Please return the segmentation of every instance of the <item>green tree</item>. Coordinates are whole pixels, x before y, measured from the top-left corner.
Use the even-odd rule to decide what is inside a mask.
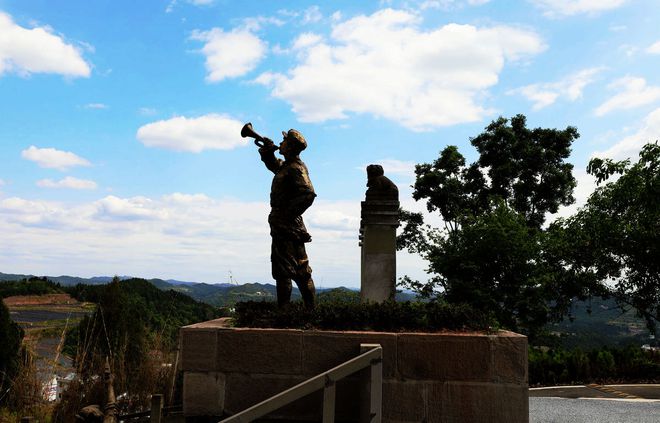
[[[576,183],[572,175],[572,165],[564,161],[570,154],[571,143],[580,136],[575,128],[569,127],[563,130],[526,127],[526,119],[522,114],[509,119],[499,118],[486,127],[485,132],[470,140],[479,154],[479,160],[469,165],[456,146],[447,146],[435,162],[417,165],[413,196],[415,200],[425,200],[428,212],[439,212],[445,225],[441,230],[424,224],[422,215],[403,211],[404,229],[398,240],[398,246],[421,254],[429,263],[428,272],[434,276],[425,283],[404,278],[401,284],[426,296],[454,303],[467,303],[494,314],[502,324],[511,329],[529,331],[542,327],[551,315],[549,296],[553,279],[548,277],[549,266],[543,261],[542,246],[547,242],[543,226],[546,214],[556,212],[560,206],[574,203],[572,193]]]
[[[595,190],[586,203],[574,216],[555,222],[549,229],[562,248],[556,254],[565,277],[599,295],[612,296],[623,306],[632,306],[647,322],[650,329],[654,331],[660,318],[660,148],[657,142],[645,145],[639,154],[639,160],[632,165],[629,160],[619,161],[596,158],[590,161],[587,171],[596,177],[598,184],[609,181]],[[614,175],[619,175],[618,179],[610,180]]]
[[[6,391],[11,383],[12,379],[15,375],[19,365],[19,352],[23,336],[23,331],[13,320],[4,302],[0,299],[0,394],[0,403],[3,398],[7,398]]]

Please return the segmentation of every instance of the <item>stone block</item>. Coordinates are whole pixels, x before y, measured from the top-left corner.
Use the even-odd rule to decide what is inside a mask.
[[[306,331],[303,335],[303,349],[302,366],[303,374],[311,376],[324,372],[359,355],[361,343],[380,344],[383,349],[383,378],[393,378],[396,374],[396,360],[397,350],[396,333],[362,332]]]
[[[427,383],[414,381],[388,381],[383,383],[383,422],[389,422],[414,423],[427,421]]]
[[[524,384],[528,384],[528,346],[527,337],[510,332],[505,332],[497,336],[490,336],[491,348],[493,356],[493,382]]]
[[[234,372],[264,374],[300,374],[302,370],[302,330],[253,329],[218,330],[216,370],[229,373]]]
[[[183,407],[184,415],[189,416],[222,416],[225,402],[225,385],[226,381],[224,373],[210,372],[201,373],[188,371],[184,372],[183,387]]]
[[[528,391],[525,386],[516,385],[472,382],[446,382],[429,384],[428,403],[428,422],[485,423],[496,422],[519,423],[525,423],[529,421],[529,406]]]
[[[405,379],[422,380],[491,381],[492,360],[488,336],[477,334],[442,334],[417,334],[407,333],[398,335],[397,354],[397,362],[399,375]]]
[[[217,330],[208,328],[184,328],[180,330],[181,340],[181,366],[184,371],[215,371],[217,338]]]

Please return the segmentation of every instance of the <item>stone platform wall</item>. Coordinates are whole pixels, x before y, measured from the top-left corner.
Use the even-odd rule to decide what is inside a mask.
[[[229,328],[223,318],[182,328],[182,365],[184,372],[184,413],[188,416],[220,416],[233,414],[358,355],[360,343],[379,343],[383,349],[383,422],[528,422],[527,338],[511,332],[500,332],[495,335],[472,333],[404,333],[348,332]],[[359,377],[355,376],[337,384],[337,421],[354,421],[359,414]],[[292,421],[320,421],[322,395],[320,391],[278,411],[268,417]]]

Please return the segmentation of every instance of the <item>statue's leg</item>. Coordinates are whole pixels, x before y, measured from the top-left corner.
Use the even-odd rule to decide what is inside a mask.
[[[289,303],[291,295],[292,289],[292,284],[291,279],[285,278],[281,278],[276,280],[277,295],[278,306],[282,306]]]
[[[277,237],[273,237],[271,247],[272,278],[276,281],[277,300],[280,307],[290,302],[292,288],[291,275],[293,272],[291,264],[289,264],[289,258],[290,254],[287,254],[287,244],[285,240]]]
[[[309,261],[305,250],[304,243],[301,243],[296,246],[297,264],[296,274],[294,279],[301,293],[302,298],[307,308],[314,308],[315,304],[315,286],[311,276],[312,270],[309,265]]]
[[[315,288],[313,280],[310,276],[308,279],[296,280],[295,281],[301,293],[304,303],[307,308],[315,308]]]

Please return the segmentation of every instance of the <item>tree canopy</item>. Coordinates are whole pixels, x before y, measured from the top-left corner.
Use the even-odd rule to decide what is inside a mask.
[[[425,225],[421,214],[403,212],[404,228],[398,240],[399,247],[420,253],[429,263],[428,272],[434,276],[426,283],[404,279],[402,284],[424,295],[452,303],[466,303],[495,314],[499,321],[508,328],[527,332],[543,326],[550,317],[548,266],[543,260],[542,246],[545,241],[544,223],[546,214],[556,212],[560,206],[574,203],[572,193],[576,183],[572,173],[573,166],[565,161],[569,156],[572,142],[579,137],[577,130],[570,126],[563,130],[539,128],[527,129],[525,116],[518,115],[510,119],[499,118],[486,127],[483,133],[470,140],[479,154],[478,160],[468,165],[456,146],[447,146],[434,162],[417,165],[413,196],[414,200],[425,200],[429,212],[439,212],[445,224],[444,230]]]
[[[568,276],[600,294],[614,296],[620,304],[634,307],[653,331],[660,319],[660,174],[660,146],[657,142],[644,145],[639,154],[639,160],[632,165],[629,160],[615,161],[608,159],[594,158],[590,162],[586,171],[596,177],[598,184],[606,183],[597,188],[582,208],[574,216],[554,222],[550,229],[563,246],[560,255],[562,269]]]

